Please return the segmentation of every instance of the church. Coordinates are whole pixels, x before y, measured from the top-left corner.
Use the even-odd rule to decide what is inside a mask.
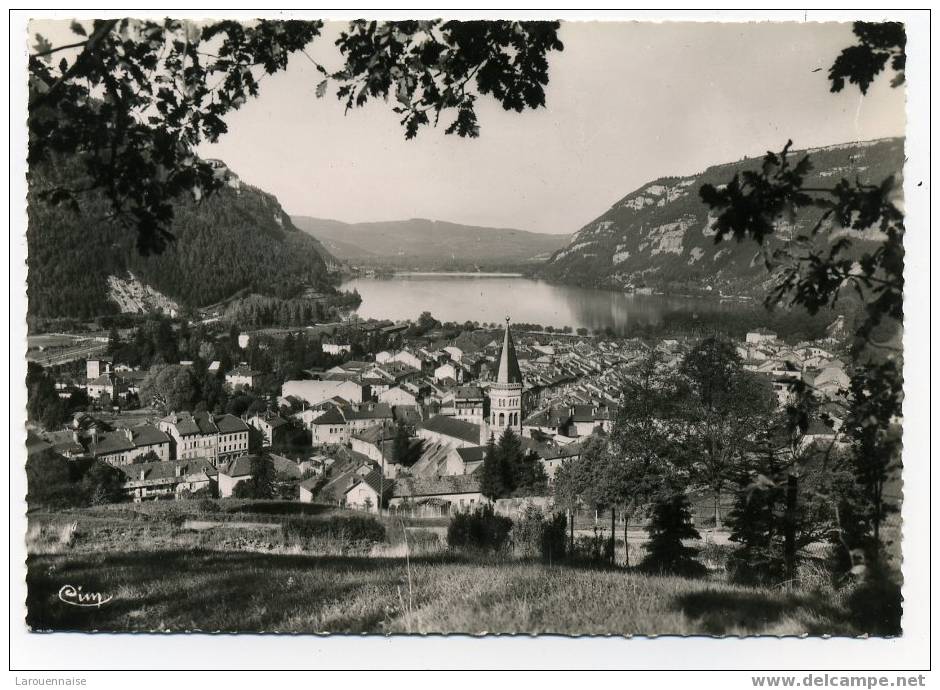
[[[488,386],[489,414],[483,434],[487,440],[491,435],[498,439],[507,428],[521,436],[522,428],[522,414],[523,380],[509,326],[510,318],[507,317],[496,379]]]

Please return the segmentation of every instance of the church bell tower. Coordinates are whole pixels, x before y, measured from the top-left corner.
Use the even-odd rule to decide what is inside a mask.
[[[507,316],[503,343],[499,358],[499,365],[496,379],[489,387],[488,393],[490,412],[488,421],[489,431],[497,440],[508,427],[521,437],[522,425],[522,398],[523,380],[509,326],[510,318]]]

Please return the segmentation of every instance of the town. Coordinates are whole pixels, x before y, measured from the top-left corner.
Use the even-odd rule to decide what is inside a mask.
[[[675,370],[694,343],[693,338],[645,339],[578,335],[566,329],[551,333],[513,328],[508,316],[503,328],[445,327],[427,314],[414,323],[347,321],[313,328],[189,334],[190,324],[158,321],[164,340],[195,338],[210,361],[185,359],[141,369],[132,363],[136,358],[114,333],[108,354],[66,364],[31,374],[59,399],[60,423],[43,426],[39,400],[30,424],[28,453],[52,452],[71,462],[100,462],[120,472],[121,499],[135,502],[196,496],[250,497],[254,474],[271,471],[280,498],[367,511],[442,517],[508,498],[488,495],[480,483],[488,443],[498,442],[507,430],[518,436],[523,452],[538,459],[541,480],[528,487],[532,497],[551,501],[553,478],[565,461],[578,459],[585,442],[597,433],[610,434],[633,367],[655,351],[664,367]],[[743,368],[767,380],[781,408],[791,401],[799,384],[812,388],[823,405],[806,437],[821,442],[835,442],[846,410],[844,394],[850,380],[841,356],[844,325],[841,316],[821,341],[789,343],[764,327],[755,329],[734,345]],[[203,379],[219,383],[203,399],[195,392],[174,399],[174,387],[190,385],[196,371]],[[283,380],[283,360],[304,349]],[[228,348],[225,366],[210,353]]]

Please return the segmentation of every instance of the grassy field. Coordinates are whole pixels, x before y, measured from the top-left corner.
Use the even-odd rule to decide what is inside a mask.
[[[810,591],[756,589],[728,584],[720,572],[702,580],[649,576],[618,568],[582,567],[450,553],[440,544],[414,539],[418,531],[409,528],[410,557],[406,559],[402,532],[389,531],[389,542],[366,548],[332,544],[285,543],[276,524],[250,504],[233,505],[216,519],[211,515],[200,522],[215,525],[210,529],[188,527],[194,506],[172,503],[31,515],[29,535],[27,622],[33,630],[166,631],[253,631],[305,633],[546,633],[646,635],[858,635],[840,595],[825,587]],[[77,607],[62,603],[58,593],[66,584],[113,598],[101,607]]]
[[[31,556],[28,561],[27,625],[36,630],[157,631],[224,631],[396,633],[542,633],[656,635],[670,634],[747,635],[856,634],[839,603],[826,596],[762,591],[715,582],[648,576],[614,570],[582,569],[525,562],[476,562],[453,556],[418,556],[407,565],[403,558],[313,556],[195,550],[170,550],[161,552],[85,553]],[[82,585],[85,592],[100,592],[115,597],[98,609],[62,605],[56,594],[64,584]]]

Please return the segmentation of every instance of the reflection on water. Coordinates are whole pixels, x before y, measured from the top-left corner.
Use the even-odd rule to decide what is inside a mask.
[[[509,314],[517,322],[539,323],[546,326],[596,329],[610,326],[619,333],[625,332],[628,324],[657,324],[664,313],[678,309],[699,312],[729,309],[729,305],[710,300],[660,295],[639,295],[554,284],[517,276],[483,276],[444,274],[398,275],[387,278],[358,278],[345,282],[341,288],[345,290],[357,289],[363,299],[357,313],[363,318],[414,319],[426,310],[442,321],[456,321],[499,322]]]

